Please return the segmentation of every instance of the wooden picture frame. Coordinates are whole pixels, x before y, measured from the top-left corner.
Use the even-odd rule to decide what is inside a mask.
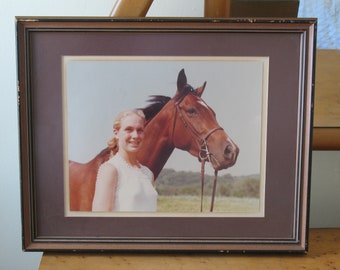
[[[20,120],[21,180],[23,239],[23,249],[30,251],[154,251],[277,252],[306,252],[308,248],[308,213],[313,116],[314,70],[316,19],[269,20],[265,19],[188,19],[155,18],[148,19],[64,17],[17,17],[18,70],[18,99]],[[66,122],[71,122],[69,102],[70,76],[77,82],[77,69],[70,73],[68,69],[68,63],[91,63],[109,61],[117,70],[117,60],[124,66],[127,62],[126,74],[139,64],[143,65],[139,72],[153,66],[151,73],[157,70],[178,71],[176,67],[186,65],[204,71],[203,75],[198,75],[198,81],[206,80],[200,76],[217,75],[208,81],[207,86],[219,78],[230,81],[232,73],[238,63],[242,63],[238,76],[232,75],[239,82],[251,81],[251,76],[261,83],[248,90],[237,89],[233,100],[219,99],[224,111],[216,111],[216,116],[235,118],[247,113],[250,104],[259,104],[259,138],[255,146],[258,150],[259,196],[259,209],[257,213],[199,212],[189,213],[185,211],[165,213],[92,213],[88,211],[69,211],[69,126]],[[226,84],[220,83],[220,88],[208,97],[231,96]],[[249,127],[238,123],[237,130],[250,140]],[[243,168],[241,155],[250,149],[241,145],[237,163]],[[250,62],[255,63],[260,75],[246,69]],[[176,90],[176,78],[172,77],[163,84],[171,84],[172,90]],[[227,65],[231,62],[235,64],[231,69],[216,67],[216,63]],[[120,83],[118,88],[123,87],[122,76],[112,76]],[[257,90],[260,98],[254,100],[251,94]],[[102,93],[101,88],[95,83],[96,93]],[[96,104],[92,112],[104,106]],[[132,89],[130,94],[137,93],[141,89]],[[117,98],[116,104],[123,103],[123,99]],[[241,141],[241,134],[232,139]],[[188,80],[195,77],[193,72]],[[79,93],[72,98],[81,97]]]

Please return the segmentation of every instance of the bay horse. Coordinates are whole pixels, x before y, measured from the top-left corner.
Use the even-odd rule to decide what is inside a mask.
[[[176,148],[186,151],[199,159],[207,158],[216,171],[228,168],[235,164],[239,151],[238,146],[232,141],[224,130],[217,122],[215,113],[204,101],[201,97],[206,86],[206,82],[200,87],[195,89],[187,83],[187,79],[183,68],[178,74],[177,83],[177,91],[173,98],[162,96],[154,96],[148,101],[153,103],[147,107],[142,109],[146,117],[145,136],[142,146],[138,154],[138,160],[152,171],[156,179],[162,169],[173,151]],[[99,166],[110,158],[110,148],[105,148],[95,157],[87,163],[78,163],[73,161],[69,161],[69,185],[70,211],[91,211],[97,173]]]

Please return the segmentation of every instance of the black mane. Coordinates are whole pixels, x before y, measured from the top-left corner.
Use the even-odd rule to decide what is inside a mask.
[[[163,108],[171,99],[170,97],[161,95],[151,95],[149,100],[146,100],[151,103],[151,104],[146,107],[141,109],[146,117],[146,121],[147,123]],[[187,95],[190,93],[196,95],[197,95],[197,89],[195,89],[191,86],[188,84],[184,87],[183,91],[177,92],[177,94],[174,98],[175,103],[176,102],[181,102],[185,97]]]
[[[149,122],[171,99],[170,97],[159,95],[152,95],[148,102],[152,103],[146,107],[141,109],[143,112],[146,118],[146,121]]]

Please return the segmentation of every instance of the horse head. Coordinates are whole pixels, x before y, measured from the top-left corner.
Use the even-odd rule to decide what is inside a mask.
[[[176,94],[173,99],[175,108],[175,116],[172,134],[172,140],[175,147],[186,151],[195,156],[200,160],[204,159],[210,162],[212,166],[215,170],[225,169],[234,165],[237,159],[239,148],[231,139],[221,126],[217,122],[215,112],[206,103],[201,97],[205,89],[206,82],[200,87],[195,89],[187,83],[187,79],[183,68],[178,74]]]

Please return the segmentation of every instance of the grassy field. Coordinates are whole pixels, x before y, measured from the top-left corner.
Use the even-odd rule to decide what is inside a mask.
[[[191,213],[200,212],[200,196],[158,196],[158,212],[171,212]],[[214,205],[214,212],[252,213],[259,211],[259,199],[255,198],[247,198],[225,197],[216,197]],[[203,205],[204,206],[203,212],[209,212],[210,208],[211,201],[211,197],[205,196]]]

